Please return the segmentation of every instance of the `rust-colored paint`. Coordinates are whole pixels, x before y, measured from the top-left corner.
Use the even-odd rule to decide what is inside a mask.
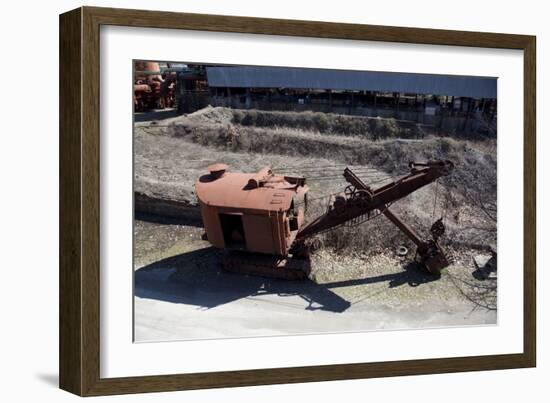
[[[265,242],[265,237],[256,236],[258,234],[271,234],[272,230],[272,219],[267,215],[261,214],[247,214],[243,216],[244,229],[247,234],[256,234],[247,238],[247,248],[259,252],[269,254],[277,254],[281,251],[273,243]]]
[[[206,231],[209,242],[215,247],[222,248],[226,245],[224,245],[223,233],[222,233],[218,214],[216,208],[208,206],[201,202],[200,204],[203,223]]]
[[[305,213],[303,205],[294,208],[293,198],[302,198],[308,191],[304,178],[275,175],[268,166],[254,173],[227,172],[227,164],[215,164],[207,168],[209,173],[200,177],[195,187],[208,240],[216,248],[242,249],[253,252],[286,256],[301,224]],[[295,230],[291,230],[290,220],[295,218],[299,224]],[[225,215],[240,215],[238,217],[220,219]]]
[[[162,72],[159,62],[147,61],[134,61],[134,109],[137,113],[152,109],[163,109],[169,107],[175,107],[175,89],[177,78],[177,73],[173,72]]]
[[[138,72],[148,71],[151,72],[161,72],[160,64],[158,62],[148,61],[135,61],[135,71]]]
[[[216,247],[283,256],[292,255],[308,255],[313,244],[315,235],[343,224],[370,215],[374,210],[382,213],[417,245],[417,255],[429,271],[436,275],[449,263],[437,242],[438,234],[444,232],[443,222],[438,223],[442,228],[436,228],[432,239],[424,239],[409,226],[390,211],[389,204],[452,172],[454,165],[451,161],[430,161],[422,163],[409,163],[410,173],[377,189],[372,189],[347,167],[342,175],[350,185],[341,195],[337,196],[326,212],[308,223],[304,223],[305,195],[308,190],[303,177],[290,177],[274,174],[268,166],[255,173],[237,173],[227,172],[227,165],[217,163],[208,168],[209,174],[201,176],[196,184],[196,193],[199,200],[206,232],[211,244]]]

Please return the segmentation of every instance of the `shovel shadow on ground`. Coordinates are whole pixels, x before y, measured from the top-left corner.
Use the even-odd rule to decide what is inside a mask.
[[[432,274],[419,264],[415,262],[409,262],[403,266],[403,271],[397,273],[393,273],[360,279],[356,279],[325,283],[322,285],[331,289],[335,288],[351,286],[373,284],[383,282],[388,282],[388,288],[395,288],[406,284],[411,287],[416,287],[420,285],[434,281],[439,280],[441,276]]]
[[[134,293],[136,297],[159,300],[196,306],[200,308],[209,309],[245,298],[251,298],[274,294],[282,297],[299,296],[304,302],[305,309],[313,310],[317,309],[335,312],[344,312],[351,304],[328,289],[309,280],[299,281],[292,281],[268,278],[231,273],[227,273],[221,270],[221,261],[223,254],[220,250],[209,247],[185,253],[158,261],[136,270],[134,277]]]
[[[331,290],[340,287],[387,282],[389,288],[405,285],[413,286],[438,279],[425,273],[416,265],[407,265],[403,272],[361,279],[322,284],[318,284],[310,280],[292,281],[229,273],[221,271],[221,261],[223,254],[220,250],[209,247],[160,260],[136,270],[134,276],[134,295],[139,298],[151,299],[196,306],[203,309],[210,309],[245,298],[251,298],[269,295],[277,295],[281,297],[298,296],[304,301],[303,310],[319,310],[339,313],[347,310],[352,304]]]
[[[138,112],[134,113],[134,122],[138,123],[139,122],[143,122],[156,121],[176,117],[179,115],[177,109],[168,108],[166,109],[159,109],[146,111],[142,112]]]

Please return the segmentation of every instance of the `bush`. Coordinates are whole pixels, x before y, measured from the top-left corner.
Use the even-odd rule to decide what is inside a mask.
[[[394,119],[373,118],[360,116],[341,115],[329,113],[306,111],[302,112],[249,110],[231,110],[233,114],[232,123],[248,127],[273,128],[290,128],[316,132],[324,134],[351,135],[375,140],[389,138],[414,138],[425,135],[419,125],[411,122],[399,122]]]

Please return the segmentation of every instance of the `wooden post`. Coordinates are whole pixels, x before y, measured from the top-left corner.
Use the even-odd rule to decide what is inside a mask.
[[[246,109],[250,109],[251,105],[251,99],[250,88],[246,88],[245,93],[245,107]]]
[[[496,103],[496,99],[491,99],[491,101],[490,105],[492,109],[491,110],[490,122],[491,122],[495,119],[494,118],[497,108]]]
[[[400,97],[400,93],[394,93],[395,105],[395,118],[398,119],[398,115],[397,114],[399,111]]]

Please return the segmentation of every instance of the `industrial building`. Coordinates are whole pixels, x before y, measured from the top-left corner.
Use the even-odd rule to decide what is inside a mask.
[[[191,112],[207,105],[246,109],[294,111],[315,111],[396,119],[416,122],[452,132],[470,132],[496,135],[497,79],[493,77],[484,77],[385,72],[336,70],[286,67],[224,66],[201,66],[200,71],[204,74],[199,78],[195,75],[180,75],[186,81],[180,87],[180,112]],[[198,85],[203,84],[199,91],[190,81],[192,77]],[[203,86],[205,78],[207,87]]]

